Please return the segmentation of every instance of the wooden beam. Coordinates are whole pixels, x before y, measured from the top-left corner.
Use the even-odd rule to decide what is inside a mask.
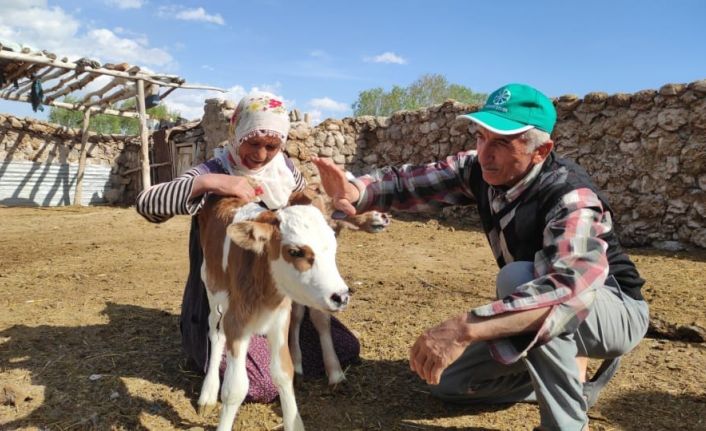
[[[97,96],[99,100],[108,92],[115,87],[122,84],[127,82],[123,79],[112,79],[111,81],[101,88],[97,90],[87,94],[83,99],[81,103],[85,105],[93,105],[96,103],[90,103],[92,97]]]
[[[81,72],[66,70],[65,73],[69,73],[73,72],[71,75],[63,78],[57,83],[53,86],[44,90],[45,94],[48,94],[61,88],[69,82],[75,79],[78,79],[81,74]]]
[[[55,100],[59,97],[70,93],[83,88],[84,87],[94,80],[100,77],[100,74],[90,73],[90,74],[75,82],[67,86],[55,93],[45,96],[45,100],[47,104],[48,103]]]
[[[14,89],[14,85],[10,86],[10,88],[5,90],[3,94],[19,94],[25,91],[30,89],[34,81],[38,79],[43,75],[46,75],[52,68],[42,65],[35,65],[26,71],[20,79],[25,78],[24,82],[18,82],[18,87]],[[41,74],[38,73],[43,69],[44,69]]]
[[[6,91],[4,94],[8,95],[13,94],[20,94],[30,89],[32,84],[36,80],[43,82],[53,79],[63,74],[69,72],[61,69],[57,70],[47,66],[45,70],[40,74],[36,76],[34,80],[30,79],[26,82],[20,85],[18,89],[11,88],[11,89]],[[56,72],[60,72],[60,74],[56,76]],[[55,70],[55,73],[50,73]]]
[[[149,160],[149,138],[146,123],[145,93],[144,88],[144,80],[137,80],[137,86],[138,92],[137,97],[137,101],[139,117],[139,128],[141,141],[142,171],[142,185],[143,191],[151,186]]]
[[[94,106],[98,105],[103,106],[111,106],[113,103],[130,98],[135,96],[137,92],[137,89],[135,85],[129,85],[117,91],[102,99],[98,99],[92,102],[85,104],[87,106]]]
[[[89,110],[93,113],[101,113],[123,117],[134,118],[139,118],[139,114],[133,111],[121,111],[104,107],[89,107],[79,104],[73,104],[55,101],[51,101],[50,103],[43,103],[43,104],[72,110],[83,111]],[[10,100],[29,103],[30,101],[29,97],[21,95],[14,95],[5,97],[6,100]]]
[[[21,65],[14,71],[5,76],[6,83],[3,88],[6,88],[14,86],[14,81],[24,76],[25,72],[26,72],[35,65],[31,63],[26,63]]]
[[[72,62],[63,63],[43,56],[36,56],[8,51],[0,51],[0,59],[25,62],[47,64],[57,67],[74,70],[78,68],[89,72],[117,77],[124,78],[134,81],[140,80],[161,86],[189,89],[214,90],[215,91],[226,92],[226,90],[216,87],[197,85],[188,85],[154,79],[153,76],[142,72],[137,72],[133,74],[104,68],[80,67]]]
[[[89,134],[88,129],[89,128],[91,111],[89,110],[85,110],[83,116],[82,133],[80,154],[77,175],[77,179],[75,189],[74,206],[80,206],[82,197],[83,177],[84,177],[88,143],[88,138]]]
[[[163,100],[165,98],[172,92],[177,88],[173,87],[171,88],[170,88],[162,94],[160,96],[160,100]]]

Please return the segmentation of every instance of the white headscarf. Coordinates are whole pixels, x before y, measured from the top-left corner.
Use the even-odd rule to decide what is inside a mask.
[[[287,165],[282,151],[285,146],[290,126],[288,112],[281,98],[270,93],[257,91],[250,93],[241,99],[231,120],[227,150],[216,152],[216,156],[224,161],[229,170],[230,174],[250,177],[260,184],[264,193],[258,197],[271,209],[277,209],[285,206],[296,184],[292,171]],[[274,136],[280,139],[282,147],[279,153],[266,165],[257,169],[251,169],[246,166],[239,155],[239,148],[244,141],[255,136]]]

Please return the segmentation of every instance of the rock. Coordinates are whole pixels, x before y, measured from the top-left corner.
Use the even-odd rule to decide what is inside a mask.
[[[609,96],[606,103],[610,106],[625,107],[629,106],[632,99],[632,95],[625,93],[616,93],[616,94]]]
[[[651,244],[654,248],[661,250],[673,252],[686,250],[686,248],[681,242],[677,241],[656,241]]]
[[[663,96],[676,96],[683,92],[686,88],[686,86],[682,84],[664,84],[659,90],[659,94]]]
[[[678,327],[676,332],[676,336],[679,340],[693,342],[702,343],[706,341],[706,329],[695,324],[690,325],[686,325]]]
[[[684,125],[687,124],[689,112],[685,110],[681,109],[677,109],[669,108],[670,109],[665,109],[658,114],[657,120],[660,127],[665,130],[670,131],[675,131]]]
[[[688,85],[688,88],[694,91],[698,92],[702,94],[706,94],[706,78],[705,80],[701,80],[693,82]]]

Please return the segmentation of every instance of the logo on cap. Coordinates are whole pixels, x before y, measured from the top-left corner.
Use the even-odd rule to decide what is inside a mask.
[[[511,92],[507,89],[503,89],[503,91],[496,94],[493,100],[493,104],[496,105],[501,105],[505,104],[510,100],[511,96]]]

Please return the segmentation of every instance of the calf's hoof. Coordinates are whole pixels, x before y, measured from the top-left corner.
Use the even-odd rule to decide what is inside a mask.
[[[331,372],[328,376],[328,384],[332,386],[333,386],[337,385],[346,380],[344,372],[340,370],[336,370],[338,371]]]

